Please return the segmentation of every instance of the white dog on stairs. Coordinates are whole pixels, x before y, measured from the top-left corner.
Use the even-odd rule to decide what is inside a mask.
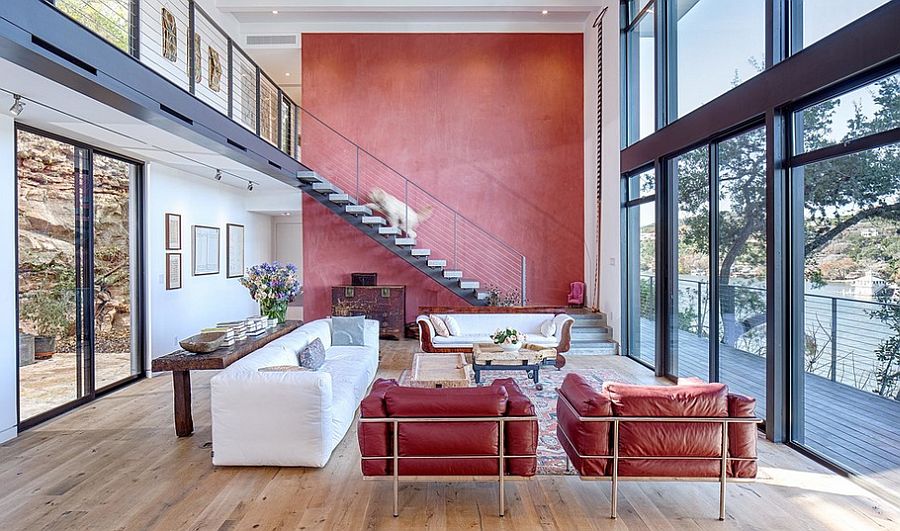
[[[373,188],[368,195],[371,202],[364,205],[371,209],[381,212],[385,217],[389,225],[393,227],[399,227],[407,237],[413,238],[417,238],[416,227],[423,221],[427,219],[432,215],[433,209],[431,206],[424,207],[421,211],[417,212],[402,201],[390,194],[379,188]]]

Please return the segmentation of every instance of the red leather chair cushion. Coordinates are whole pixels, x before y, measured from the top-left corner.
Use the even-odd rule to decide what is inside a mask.
[[[385,403],[388,414],[393,417],[498,417],[503,415],[507,409],[508,395],[504,387],[440,389],[394,387],[385,393]],[[478,455],[489,456],[498,454],[499,427],[496,422],[472,422],[423,423],[408,423],[400,425],[398,434],[399,454],[403,456],[449,456]],[[499,467],[496,459],[429,459],[417,460],[403,459],[400,465],[400,473],[406,475],[471,475],[496,474]]]
[[[505,453],[511,455],[535,455],[537,446],[539,429],[536,419],[535,421],[513,421],[505,423]],[[501,386],[506,389],[508,396],[506,415],[511,417],[522,416],[535,416],[535,410],[532,403],[512,378],[494,379],[491,386]],[[533,476],[536,472],[537,458],[507,459],[505,467],[508,475],[525,476]]]
[[[584,476],[601,476],[607,474],[608,460],[596,458],[580,459],[577,454],[586,455],[611,455],[609,437],[611,425],[607,422],[580,422],[577,417],[604,417],[612,415],[611,402],[607,396],[594,390],[588,382],[578,374],[570,373],[565,378],[559,391],[574,407],[575,412],[564,403],[561,396],[557,403],[557,435],[560,443],[578,472]]]
[[[726,417],[728,413],[727,388],[724,384],[661,386],[641,386],[613,383],[606,386],[612,402],[613,411],[617,416],[628,417],[655,416],[688,417]],[[722,427],[715,424],[687,423],[621,422],[619,430],[619,455],[625,457],[716,457],[721,455]],[[708,461],[670,460],[665,461],[625,459],[619,461],[619,475],[628,476],[717,477],[720,471],[720,462],[714,459]]]
[[[359,423],[358,439],[362,456],[385,456],[392,455],[392,425],[385,423]],[[384,396],[386,391],[398,385],[395,379],[377,379],[373,384],[369,394],[362,400],[360,408],[362,418],[383,418],[388,416],[384,401]],[[380,475],[387,475],[392,473],[391,460],[362,460],[361,466],[363,474],[367,476]]]
[[[745,424],[730,424],[729,429],[729,453],[731,457],[752,458],[757,457],[757,449],[758,425],[751,423]],[[756,399],[751,397],[729,393],[728,398],[729,417],[750,418],[755,417]],[[731,461],[729,465],[729,475],[738,478],[755,478],[757,474],[757,461]]]

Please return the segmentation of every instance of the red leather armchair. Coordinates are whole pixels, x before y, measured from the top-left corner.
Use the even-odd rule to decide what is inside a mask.
[[[399,481],[401,477],[438,478],[446,480],[447,476],[460,476],[499,482],[499,515],[505,512],[504,483],[507,477],[530,477],[535,474],[538,427],[533,405],[512,379],[497,379],[488,387],[439,389],[400,387],[395,380],[379,379],[374,383],[369,395],[362,402],[358,436],[362,459],[362,472],[367,479],[388,478],[393,479],[394,495],[394,516],[399,515]]]
[[[612,482],[611,517],[616,518],[618,480],[677,480],[716,481],[720,483],[720,519],[725,519],[725,490],[728,481],[752,480],[757,474],[756,425],[761,420],[754,417],[755,399],[730,393],[724,384],[695,384],[668,386],[641,386],[611,383],[598,393],[578,374],[568,374],[559,390],[557,435],[570,461],[582,479],[608,480]]]

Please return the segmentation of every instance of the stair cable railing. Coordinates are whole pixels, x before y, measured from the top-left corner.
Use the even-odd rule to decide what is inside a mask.
[[[480,282],[479,291],[496,290],[506,302],[526,303],[527,274],[525,256],[309,112],[297,105],[194,0],[35,0],[47,3],[222,114],[311,169],[349,195],[358,204],[368,204],[372,190],[381,189],[403,203],[402,214],[394,220],[405,227],[407,219],[417,226],[406,235],[415,237],[415,247],[431,249],[431,255],[422,259],[446,260],[445,270],[461,270],[465,278]]]

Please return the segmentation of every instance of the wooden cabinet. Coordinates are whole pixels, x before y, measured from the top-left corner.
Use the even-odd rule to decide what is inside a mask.
[[[332,315],[339,316],[350,316],[363,315],[368,318],[378,320],[380,324],[380,337],[389,337],[399,339],[403,337],[406,320],[406,291],[405,286],[333,286],[332,291]]]

